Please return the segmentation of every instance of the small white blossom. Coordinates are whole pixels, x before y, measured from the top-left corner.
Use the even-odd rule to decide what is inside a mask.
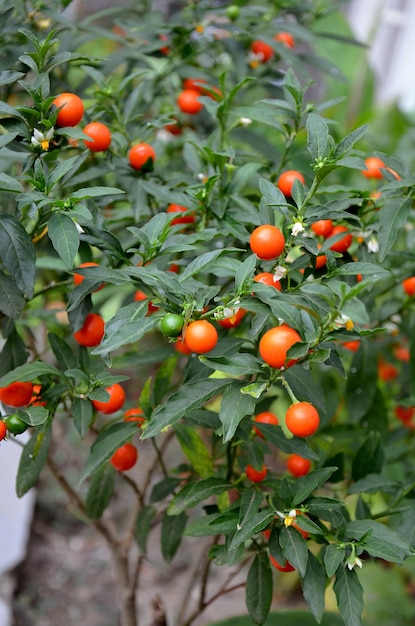
[[[379,250],[379,243],[378,241],[373,235],[367,243],[367,247],[369,252],[372,253],[377,253]]]
[[[286,268],[282,266],[277,266],[274,270],[273,276],[273,280],[276,282],[284,278],[287,273],[287,268]]]
[[[31,138],[31,143],[35,146],[40,146],[43,151],[47,151],[49,147],[50,142],[53,137],[54,133],[54,128],[52,127],[45,133],[35,128],[33,131],[33,134]]]
[[[224,306],[222,319],[227,319],[232,317],[236,315],[238,312],[240,308],[241,307],[231,307],[233,308],[227,307],[225,307]]]
[[[292,229],[292,235],[295,236],[296,236],[301,233],[304,232],[304,227],[302,223],[301,222],[297,222],[293,224]]]
[[[253,121],[249,118],[245,117],[240,117],[239,122],[240,125],[244,127],[245,127],[249,126],[252,122]]]
[[[361,569],[363,564],[360,558],[356,556],[354,556],[354,558],[351,562],[350,559],[347,563],[347,566],[349,570],[351,570],[357,565]]]
[[[338,326],[343,326],[348,330],[352,330],[354,326],[354,322],[347,315],[341,314],[340,316],[335,319],[334,323]]]
[[[158,140],[159,140],[163,143],[167,143],[171,142],[173,138],[171,134],[167,130],[163,129],[159,129],[156,135]]]
[[[202,173],[200,173],[197,175],[197,179],[202,182],[205,182],[207,178],[206,174]]]
[[[79,233],[83,233],[85,232],[83,228],[75,221],[74,222],[75,226],[77,230]]]

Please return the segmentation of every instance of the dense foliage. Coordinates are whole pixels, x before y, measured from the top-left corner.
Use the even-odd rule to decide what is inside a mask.
[[[316,52],[320,22],[334,2],[188,3],[168,19],[143,2],[131,9],[111,9],[75,24],[62,9],[65,2],[19,3],[3,0],[1,8],[0,283],[2,437],[18,442],[20,433],[30,430],[16,479],[19,497],[33,487],[47,464],[77,509],[107,539],[118,570],[123,626],[136,624],[135,596],[147,543],[156,525],[161,524],[161,552],[171,562],[186,536],[213,537],[203,576],[208,577],[210,561],[226,566],[247,563],[246,606],[254,624],[264,624],[272,604],[273,577],[295,568],[311,613],[319,624],[323,618],[326,587],[331,583],[346,626],[360,625],[364,592],[356,570],[370,560],[401,564],[413,553],[414,483],[413,435],[415,350],[412,313],[414,292],[413,176],[405,162],[366,141],[368,125],[345,130],[335,122],[339,100],[318,98],[335,66]],[[106,518],[115,490],[131,489],[132,526],[119,526],[128,539],[120,544]],[[63,431],[74,444],[84,465],[74,485],[56,459]],[[189,625],[211,601],[202,584],[198,606],[179,618]],[[150,465],[140,471],[140,447],[152,445],[155,456]],[[167,451],[177,445],[176,464]]]

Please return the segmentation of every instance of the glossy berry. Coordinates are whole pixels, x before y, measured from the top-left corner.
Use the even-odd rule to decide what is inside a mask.
[[[101,316],[95,313],[89,313],[85,318],[83,326],[73,334],[74,338],[79,345],[86,347],[94,347],[100,344],[104,335],[105,329],[105,323]]]
[[[268,62],[274,55],[274,51],[273,47],[264,41],[260,40],[254,40],[251,45],[251,52],[257,56],[259,61],[262,63]]]
[[[26,406],[30,403],[33,393],[33,384],[30,382],[26,382],[16,381],[7,386],[0,389],[0,402],[1,402],[8,406],[16,408]]]
[[[83,132],[87,135],[91,137],[91,140],[84,140],[84,143],[87,148],[93,152],[99,152],[107,150],[109,148],[111,141],[111,133],[108,127],[104,124],[100,122],[92,122],[84,127]]]
[[[184,89],[177,98],[177,105],[179,109],[183,112],[191,115],[195,115],[201,111],[203,107],[203,103],[199,99],[201,92],[195,89]]]
[[[286,464],[287,469],[293,476],[298,477],[304,476],[310,472],[311,466],[311,461],[295,453],[290,455],[287,459]]]
[[[415,294],[415,276],[413,276],[403,280],[402,285],[404,292],[409,296],[414,296]]]
[[[267,469],[265,464],[263,464],[261,469],[259,470],[254,467],[250,464],[249,463],[246,467],[246,475],[249,480],[254,483],[261,482],[266,479],[267,473]]]
[[[286,414],[286,425],[289,431],[296,436],[301,437],[308,437],[314,434],[318,429],[320,422],[320,418],[317,410],[311,403],[305,402],[299,402],[290,406]]]
[[[254,422],[264,424],[273,425],[275,426],[279,424],[277,416],[273,413],[269,411],[265,411],[258,414],[254,417]],[[261,431],[254,425],[253,429],[256,435],[262,438],[265,437]]]
[[[316,235],[321,236],[325,238],[329,237],[332,232],[333,228],[333,221],[329,219],[323,219],[315,222],[311,225],[311,229]]]
[[[278,227],[268,224],[264,224],[255,228],[250,237],[250,246],[253,253],[263,260],[272,260],[278,258],[284,250],[285,244],[285,239],[283,234]]]
[[[156,159],[156,155],[155,151],[152,146],[146,143],[137,143],[130,148],[128,155],[128,159],[131,166],[134,170],[145,172],[151,172],[153,169],[154,163]]]
[[[123,421],[128,422],[135,422],[139,428],[142,426],[145,421],[145,416],[144,418],[143,410],[139,407],[135,407],[137,408],[132,408],[125,411],[123,417]]]
[[[0,420],[0,441],[4,440],[7,434],[7,428],[6,423],[2,420]]]
[[[74,273],[73,278],[74,284],[75,286],[79,285],[84,281],[85,277],[83,274],[78,273]],[[99,267],[99,264],[94,262],[84,262],[79,265],[78,268],[95,267]],[[103,284],[94,291],[96,292],[100,290],[105,286]]]
[[[194,212],[189,212],[189,209],[183,206],[176,204],[171,204],[167,207],[166,212],[170,214],[174,213],[179,215],[171,221],[171,225],[184,224],[189,224],[194,223],[196,218]]]
[[[303,184],[305,184],[305,179],[303,175],[299,172],[295,170],[287,170],[281,173],[277,181],[277,186],[280,190],[287,198],[291,198],[292,194],[292,188],[295,180],[299,180]]]
[[[330,238],[340,234],[344,233],[344,236],[339,239],[334,243],[330,247],[330,249],[337,252],[342,253],[346,252],[352,243],[353,237],[346,226],[338,225],[334,226],[330,234]]]
[[[259,351],[262,358],[269,366],[276,368],[280,368],[285,365],[289,348],[298,342],[301,342],[301,338],[297,331],[287,325],[282,325],[277,327],[272,328],[265,333],[262,337],[259,344]]]
[[[115,451],[110,460],[111,464],[114,468],[120,472],[124,472],[129,470],[136,464],[138,457],[138,452],[135,446],[128,442],[122,446]]]
[[[275,40],[281,43],[287,47],[293,49],[295,46],[295,40],[291,33],[286,32],[282,31],[282,32],[277,33],[274,37]]]
[[[206,320],[197,320],[192,322],[187,326],[184,337],[184,341],[187,348],[192,352],[199,354],[203,354],[212,351],[218,342],[218,334],[216,329],[213,324]]]
[[[172,313],[168,313],[161,319],[160,324],[160,329],[163,334],[168,337],[176,337],[180,336],[184,324],[184,320],[182,316],[177,314]]]
[[[77,125],[82,119],[84,112],[84,106],[82,100],[76,94],[65,92],[55,98],[52,103],[59,110],[57,115],[56,126],[61,127],[72,127]]]
[[[134,295],[134,300],[138,302],[140,302],[144,300],[148,300],[148,304],[147,313],[149,315],[153,313],[159,309],[159,307],[158,307],[151,302],[150,298],[147,294],[140,290],[137,290]]]
[[[386,169],[385,163],[378,157],[373,156],[369,157],[365,160],[366,168],[368,169],[362,170],[363,175],[367,178],[372,179],[379,179],[384,178],[380,168]]]
[[[401,421],[405,424],[409,423],[411,421],[415,414],[415,407],[406,407],[399,405],[397,405],[394,410],[395,416]]]
[[[281,284],[279,280],[275,280],[274,276],[272,273],[268,272],[263,272],[258,274],[254,277],[254,281],[257,282],[261,283],[265,285],[274,287],[275,288],[280,291],[281,291]]]
[[[274,567],[278,570],[282,572],[291,572],[295,571],[295,568],[286,560],[284,565],[280,565],[272,555],[270,555],[270,561],[273,566]]]
[[[16,435],[24,433],[29,427],[27,423],[23,420],[16,414],[8,416],[5,420],[7,431],[11,434]]]
[[[125,392],[122,386],[118,383],[114,383],[114,384],[107,387],[105,389],[109,395],[109,397],[106,401],[92,400],[92,404],[95,409],[100,412],[106,414],[112,414],[121,409],[124,404],[125,400]]]

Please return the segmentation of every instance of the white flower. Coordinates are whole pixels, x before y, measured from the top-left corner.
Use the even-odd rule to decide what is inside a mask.
[[[245,127],[249,126],[252,122],[253,121],[249,118],[245,117],[240,117],[239,122],[240,125],[244,127]]]
[[[297,222],[292,225],[292,235],[295,236],[296,236],[301,233],[304,232],[304,227],[302,223],[301,222]]]
[[[77,230],[79,233],[83,233],[85,232],[83,228],[75,221],[74,222],[75,226]]]
[[[285,267],[281,266],[277,266],[274,270],[273,277],[274,282],[276,282],[280,280],[287,274],[287,270]]]
[[[33,134],[31,138],[31,143],[35,146],[40,146],[43,151],[47,151],[49,147],[50,142],[53,137],[54,133],[54,128],[52,127],[45,133],[42,132],[35,128],[33,131]]]
[[[367,247],[369,252],[372,253],[377,253],[379,250],[379,243],[378,241],[373,235],[367,243]]]
[[[354,556],[354,558],[352,561],[348,560],[347,565],[348,569],[351,570],[353,569],[356,564],[361,569],[363,564],[360,558],[356,556]]]
[[[334,323],[338,326],[343,326],[348,330],[352,330],[354,327],[354,322],[347,316],[343,314],[342,314],[334,320]]]
[[[163,129],[159,129],[156,134],[158,140],[159,140],[163,143],[167,143],[172,141],[173,139],[172,135],[167,130]]]

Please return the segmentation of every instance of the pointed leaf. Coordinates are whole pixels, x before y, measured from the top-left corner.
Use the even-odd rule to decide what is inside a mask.
[[[100,432],[91,448],[90,453],[81,476],[80,483],[99,470],[102,465],[111,458],[112,454],[120,447],[128,441],[137,431],[137,425],[132,422],[114,423],[104,430]]]
[[[210,478],[186,485],[175,497],[171,503],[168,510],[170,515],[176,515],[194,506],[200,502],[214,495],[219,495],[233,487],[232,484],[221,478],[214,478]]]
[[[410,198],[400,199],[389,199],[387,203],[383,206],[379,216],[379,229],[378,233],[379,247],[379,261],[382,262],[393,245],[397,236],[399,230],[404,227],[407,222],[412,202]]]
[[[154,436],[163,430],[166,426],[173,425],[193,410],[201,407],[214,396],[223,392],[231,381],[227,379],[204,379],[183,384],[178,391],[170,396],[164,405],[157,407],[153,414],[152,418],[142,433],[142,438],[145,439]]]
[[[170,563],[175,555],[180,545],[183,535],[187,520],[187,516],[185,512],[183,512],[177,515],[172,516],[165,514],[162,520],[161,529],[161,548],[163,557],[166,562]]]
[[[79,245],[79,233],[72,218],[69,217],[63,213],[54,213],[48,221],[48,234],[53,246],[67,268],[70,269],[73,267],[74,259],[78,251]]]
[[[141,553],[144,557],[147,553],[147,542],[148,536],[152,526],[152,523],[155,517],[156,513],[156,509],[151,505],[147,505],[141,509],[137,516],[135,525],[134,536]]]
[[[334,583],[334,589],[340,613],[345,623],[345,626],[361,626],[361,617],[364,606],[363,599],[363,589],[355,570],[350,570],[341,564],[336,573],[336,579]]]
[[[304,597],[309,607],[311,612],[318,623],[321,623],[324,611],[326,584],[326,577],[324,567],[311,551],[310,553],[309,551],[306,571],[304,577],[302,577],[301,582]]]
[[[81,438],[83,439],[88,431],[92,421],[93,417],[93,413],[91,401],[87,399],[75,397],[73,401],[72,408],[73,417],[75,426],[79,433]]]
[[[301,576],[305,576],[308,558],[308,552],[307,543],[300,532],[296,529],[291,527],[283,527],[280,533],[280,544],[285,557],[292,566],[299,572]]]
[[[334,575],[340,565],[345,559],[345,549],[336,544],[331,544],[327,546],[324,555],[324,562],[326,570],[327,575],[330,579]]]
[[[248,571],[246,583],[246,605],[250,616],[254,624],[260,626],[265,623],[268,616],[272,600],[272,591],[273,583],[272,574],[269,562],[265,557],[264,553],[260,553],[255,555],[254,559]]]
[[[0,380],[0,387],[6,386],[15,381],[30,382],[40,376],[46,375],[47,376],[57,376],[63,379],[63,373],[58,370],[54,367],[41,361],[36,361],[19,366],[12,371],[4,375]]]
[[[246,415],[250,415],[254,413],[256,403],[255,398],[249,395],[241,393],[241,387],[245,384],[236,381],[225,389],[222,400],[219,416],[221,422],[223,426],[223,436],[224,442],[230,441],[234,435],[239,424]]]
[[[14,216],[6,214],[0,214],[0,257],[5,267],[21,292],[29,298],[33,296],[34,283],[35,277],[35,261],[36,259],[34,246],[29,235],[21,224]]]
[[[268,509],[264,509],[245,520],[243,527],[238,525],[238,529],[233,537],[228,550],[233,550],[249,539],[254,535],[267,527],[274,518],[274,512]]]
[[[185,455],[190,462],[194,470],[203,478],[207,478],[213,475],[213,464],[211,456],[208,449],[199,434],[193,427],[189,427],[182,424],[177,424],[174,426],[177,439]]]
[[[307,148],[314,161],[325,158],[328,144],[328,126],[321,116],[314,112],[311,112],[307,117],[306,125],[307,129]]]
[[[46,431],[35,431],[29,440],[24,446],[20,460],[16,480],[16,493],[19,498],[25,494],[35,485],[41,471],[46,463],[51,439],[51,432],[49,427]]]
[[[99,520],[109,503],[113,493],[115,475],[115,471],[111,465],[104,465],[92,478],[89,487],[85,503],[85,511],[88,517],[92,520]]]
[[[337,469],[336,467],[328,467],[313,471],[308,474],[297,479],[293,487],[294,495],[290,506],[294,507],[300,504],[320,486],[326,482],[327,482],[330,477]]]

